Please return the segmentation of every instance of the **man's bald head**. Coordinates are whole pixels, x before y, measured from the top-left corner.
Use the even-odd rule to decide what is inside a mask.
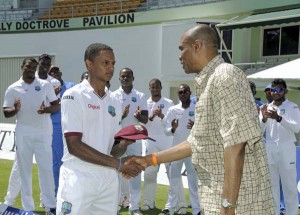
[[[185,32],[185,36],[186,36],[188,41],[192,43],[196,41],[197,40],[201,41],[205,46],[209,47],[213,47],[217,49],[217,45],[218,41],[217,39],[217,35],[214,29],[207,25],[203,24],[199,24],[191,28]]]
[[[184,32],[180,39],[179,48],[181,52],[179,59],[184,68],[186,74],[193,73],[199,73],[214,57],[218,55],[217,36],[215,30],[204,24],[200,24],[202,25],[197,25]]]

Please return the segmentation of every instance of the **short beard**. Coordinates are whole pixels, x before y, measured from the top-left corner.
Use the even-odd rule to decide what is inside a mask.
[[[27,74],[26,77],[27,79],[34,80],[35,79],[35,75],[33,74]]]

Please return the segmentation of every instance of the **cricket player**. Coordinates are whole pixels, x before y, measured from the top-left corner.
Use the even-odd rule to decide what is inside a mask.
[[[185,84],[181,84],[178,90],[179,104],[170,107],[167,113],[165,118],[166,128],[166,133],[173,136],[173,146],[177,145],[186,139],[189,135],[192,128],[194,124],[195,118],[195,104],[190,98],[191,92],[189,86]],[[169,214],[173,215],[176,207],[176,204],[182,191],[182,180],[181,171],[184,163],[187,171],[187,176],[190,199],[190,201],[192,208],[192,215],[199,215],[201,210],[200,205],[200,201],[198,195],[198,177],[195,169],[192,163],[191,157],[188,157],[177,161],[171,162],[170,169],[170,175],[169,179],[170,183],[170,189],[167,203],[164,209],[161,214]]]
[[[117,214],[118,206],[118,197],[119,185],[118,172],[123,172],[132,177],[139,175],[143,168],[138,165],[124,165],[125,159],[118,159],[126,150],[128,145],[133,143],[133,141],[127,140],[114,141],[114,134],[118,132],[121,128],[120,123],[122,115],[122,110],[119,101],[114,98],[106,87],[106,82],[111,80],[114,72],[115,58],[112,48],[102,43],[95,43],[88,46],[85,52],[84,59],[89,75],[88,80],[84,80],[79,84],[65,91],[61,101],[62,122],[62,126],[64,137],[64,154],[62,159],[63,163],[60,170],[59,186],[57,196],[57,214],[83,215],[84,214],[94,215],[105,214]]]
[[[123,113],[122,117],[121,126],[124,127],[133,124],[141,123],[146,124],[148,120],[148,115],[146,98],[144,93],[140,92],[133,88],[133,84],[134,78],[133,71],[129,68],[124,68],[120,70],[119,79],[121,84],[120,88],[113,92],[115,98],[119,101],[122,106]],[[129,213],[133,215],[140,215],[142,214],[139,209],[141,193],[141,175],[138,176],[129,180]],[[126,152],[126,155],[142,155],[142,141],[138,140],[133,144],[129,146]],[[126,179],[120,179],[121,187],[121,199],[127,198],[126,193],[127,189],[126,188],[127,183]]]
[[[47,54],[43,54],[39,56],[38,66],[38,70],[35,73],[35,77],[41,79],[42,79],[50,83],[53,87],[55,91],[55,93],[58,97],[59,99],[59,93],[61,88],[61,84],[60,81],[48,75],[48,71],[50,70],[52,59],[50,58],[52,57]],[[4,199],[5,199],[4,203],[10,206],[12,206],[15,202],[16,197],[17,197],[21,190],[21,186],[19,169],[18,164],[17,154],[16,154],[9,180],[9,183],[7,193]],[[45,206],[44,205],[42,201],[42,192],[41,190],[40,200],[40,204],[43,208]],[[50,102],[51,101],[47,100],[45,101],[46,106],[50,106]],[[59,107],[55,113],[59,112],[60,108],[60,105]],[[50,129],[53,130],[53,128]]]
[[[280,181],[281,181],[285,204],[286,214],[293,215],[298,214],[298,200],[297,183],[296,160],[296,150],[295,141],[296,143],[295,133],[300,132],[300,114],[299,107],[294,103],[290,101],[285,97],[288,92],[286,82],[282,79],[274,79],[272,83],[271,94],[273,98],[273,102],[263,107],[260,115],[261,121],[261,125],[265,130],[265,136],[266,148],[270,172],[271,178],[272,190],[275,201],[275,215],[280,215]]]
[[[52,140],[52,127],[50,113],[53,113],[59,110],[59,103],[57,97],[51,84],[46,81],[36,78],[34,73],[37,66],[37,61],[33,58],[25,58],[21,66],[22,72],[22,76],[20,80],[9,86],[6,91],[4,99],[3,110],[5,117],[11,117],[16,116],[16,146],[17,148],[16,152],[18,164],[17,170],[19,171],[21,180],[22,202],[23,208],[27,211],[34,211],[34,202],[32,196],[32,163],[33,155],[35,155],[39,173],[39,179],[43,202],[45,206],[47,215],[55,215],[55,206],[54,183],[52,169],[52,150],[51,146]],[[49,101],[49,105],[45,105],[47,101]]]
[[[164,119],[166,114],[170,107],[174,105],[172,100],[162,96],[161,92],[162,88],[161,80],[157,79],[152,79],[149,83],[149,89],[151,96],[147,101],[147,105],[149,116],[149,120],[146,126],[150,135],[156,139],[156,143],[150,140],[145,140],[146,154],[154,153],[171,147],[173,138],[172,136],[167,136],[164,131],[165,130]],[[159,169],[158,166],[151,166],[146,169],[144,176],[144,196],[143,201],[142,210],[147,210],[154,209],[155,205],[155,200],[157,185],[157,173]],[[178,204],[179,208],[183,208],[187,207],[183,192],[180,199],[179,197]],[[169,173],[169,162],[165,165],[168,175]]]

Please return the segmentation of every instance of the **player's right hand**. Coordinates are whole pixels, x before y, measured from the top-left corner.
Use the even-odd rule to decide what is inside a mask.
[[[129,162],[127,161],[131,159],[131,157],[127,157],[122,159],[122,165],[119,171],[121,172],[123,177],[128,178],[126,179],[134,177],[141,173],[141,172],[145,170],[145,167],[136,162],[133,162],[129,161]]]
[[[125,108],[123,114],[122,115],[122,119],[126,118],[129,112],[130,104],[128,104]]]
[[[18,99],[15,99],[14,105],[16,113],[17,112],[19,111],[21,107],[21,103],[20,98],[16,98]]]

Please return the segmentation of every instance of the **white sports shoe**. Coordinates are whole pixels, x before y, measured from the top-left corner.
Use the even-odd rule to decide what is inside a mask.
[[[129,197],[126,195],[124,195],[122,199],[123,199],[121,203],[122,204],[124,208],[128,208],[129,206]]]
[[[131,211],[129,211],[128,214],[131,215],[143,215],[139,209]]]
[[[162,210],[160,214],[159,212],[159,215],[174,215],[174,211],[166,208]]]
[[[180,209],[176,212],[179,214],[186,214],[186,208],[183,207],[179,208]]]
[[[10,201],[5,200],[3,203],[4,204],[8,206],[13,206],[14,203],[12,202],[8,202]],[[1,204],[2,204],[2,203],[1,203]]]
[[[153,210],[154,208],[153,206],[153,208],[148,205],[142,205],[141,209],[142,211]]]

